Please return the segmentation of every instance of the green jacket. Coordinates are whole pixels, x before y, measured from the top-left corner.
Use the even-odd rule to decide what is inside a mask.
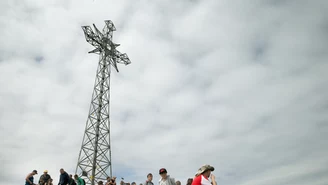
[[[79,185],[85,185],[83,179],[79,177],[78,176],[77,183]]]

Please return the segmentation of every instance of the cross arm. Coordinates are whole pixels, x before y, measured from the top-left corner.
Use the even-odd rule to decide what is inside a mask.
[[[111,41],[112,39],[113,31],[116,31],[116,27],[114,25],[112,21],[108,20],[105,21],[105,27],[104,25],[103,32],[105,37],[110,39]]]
[[[125,53],[123,53],[123,54],[116,50],[115,51],[115,56],[113,57],[116,63],[119,63],[127,65],[131,63],[131,62],[127,54]]]
[[[100,47],[101,43],[100,45],[100,39],[99,35],[95,34],[91,28],[90,26],[82,26],[82,28],[84,32],[86,40],[86,41],[92,45],[97,48]]]

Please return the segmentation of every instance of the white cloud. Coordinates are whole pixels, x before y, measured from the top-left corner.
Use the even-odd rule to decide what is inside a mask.
[[[327,183],[327,150],[324,146],[327,139],[327,61],[327,17],[325,13],[326,1],[178,1],[126,1],[114,2],[95,0],[47,2],[38,0],[0,1],[0,35],[0,148],[0,161],[5,170],[0,179],[0,185],[23,183],[26,174],[34,169],[41,171],[47,168],[57,184],[60,168],[64,168],[70,173],[74,173],[87,116],[98,59],[97,55],[87,54],[93,48],[85,41],[81,26],[95,24],[101,29],[104,24],[103,20],[111,19],[118,30],[114,34],[114,42],[121,44],[119,51],[128,54],[132,62],[130,66],[119,66],[120,73],[113,72],[111,95],[112,150],[114,175],[130,181],[142,182],[148,172],[153,172],[157,181],[157,170],[165,166],[171,175],[184,183],[203,163],[215,165],[218,184],[310,184],[318,185]]]

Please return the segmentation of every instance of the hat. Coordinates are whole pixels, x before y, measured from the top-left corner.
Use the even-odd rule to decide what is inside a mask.
[[[48,170],[44,170],[44,173],[48,173]]]
[[[214,171],[214,167],[209,165],[204,165],[200,168],[199,168],[196,174],[196,176],[205,172],[206,171],[211,170],[209,171]]]
[[[38,170],[33,170],[34,173],[38,174],[37,171]]]
[[[167,170],[165,168],[161,168],[159,171],[159,174],[167,173]]]

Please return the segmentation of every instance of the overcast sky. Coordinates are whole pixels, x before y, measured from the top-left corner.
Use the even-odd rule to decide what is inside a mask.
[[[143,182],[148,172],[153,172],[156,183],[159,178],[158,169],[165,166],[170,175],[183,183],[196,172],[200,166],[207,163],[214,166],[218,183],[224,185],[326,185],[328,181],[328,101],[328,13],[328,1],[324,0],[179,0],[122,0],[118,1],[98,0],[0,0],[0,165],[2,169],[0,176],[0,185],[22,185],[27,174],[36,168],[40,173],[34,177],[38,180],[43,170],[47,169],[54,179],[54,185],[58,184],[59,169],[63,168],[69,173],[74,173],[81,144],[93,88],[98,59],[98,55],[86,53],[94,48],[85,41],[81,26],[95,23],[101,30],[106,19],[112,20],[118,30],[114,34],[114,42],[122,44],[117,49],[123,53],[127,53],[132,63],[128,66],[118,65],[120,73],[113,72],[111,83],[111,114],[113,175],[130,181]]]

